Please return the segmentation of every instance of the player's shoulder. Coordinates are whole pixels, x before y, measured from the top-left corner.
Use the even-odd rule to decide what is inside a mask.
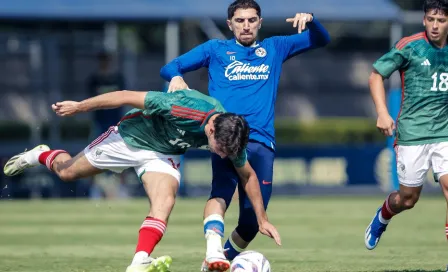
[[[399,50],[403,50],[403,49],[408,47],[412,47],[422,41],[425,41],[426,37],[426,36],[425,32],[420,32],[413,35],[405,37],[400,40],[396,43],[394,47]]]
[[[184,97],[184,101],[188,101],[188,104],[190,104],[194,105],[202,110],[207,110],[205,111],[213,110],[217,112],[225,112],[225,111],[221,103],[215,98],[201,92],[197,90],[192,89],[188,90],[182,91],[177,91],[174,93],[183,92],[178,94]]]
[[[285,39],[288,36],[286,35],[275,35],[277,36],[273,36],[265,38],[259,42],[259,44],[266,45],[268,45],[280,40],[280,41]]]
[[[211,39],[206,42],[206,44],[207,44],[212,47],[217,47],[224,46],[228,45],[230,40],[216,39]]]
[[[178,96],[185,97],[191,99],[206,101],[213,101],[213,98],[197,90],[193,89],[190,89],[186,90],[180,90],[173,93],[177,94]]]

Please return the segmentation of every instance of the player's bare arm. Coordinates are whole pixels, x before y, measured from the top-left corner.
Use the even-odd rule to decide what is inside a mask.
[[[313,19],[313,15],[310,13],[296,13],[296,15],[294,17],[286,19],[286,22],[293,23],[293,27],[296,28],[297,26],[298,30],[298,33],[300,33],[305,30],[306,26],[306,24],[312,21]]]
[[[384,80],[383,76],[374,70],[371,74],[369,78],[369,84],[371,95],[373,99],[376,109],[378,117],[377,118],[377,127],[380,131],[382,133],[386,136],[392,136],[395,128],[394,120],[390,115],[387,108],[386,99],[385,93]]]
[[[236,168],[236,170],[241,179],[244,188],[253,207],[255,214],[256,214],[260,232],[265,235],[273,238],[278,245],[281,245],[281,239],[279,234],[275,227],[269,222],[266,212],[264,208],[263,199],[261,194],[259,182],[255,172],[247,161],[243,167]]]
[[[124,90],[122,91],[117,91],[104,94],[93,97],[79,102],[77,101],[66,101],[58,102],[52,105],[52,108],[55,113],[60,116],[70,116],[74,115],[78,113],[86,112],[103,109],[108,109],[117,108],[122,106],[127,105],[131,106],[135,108],[144,109],[144,103],[147,92],[131,91]]]

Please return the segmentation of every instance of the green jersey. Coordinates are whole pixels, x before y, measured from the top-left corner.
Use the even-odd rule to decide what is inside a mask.
[[[184,90],[171,93],[166,93],[149,91],[146,95],[144,104],[146,109],[134,109],[130,111],[123,117],[118,126],[118,131],[126,143],[131,146],[141,149],[156,151],[164,154],[177,155],[184,154],[188,148],[199,148],[208,149],[208,140],[204,130],[205,126],[211,117],[215,114],[226,112],[220,102],[213,98],[194,90]],[[247,159],[247,155],[245,151],[240,154],[232,161],[236,167],[242,167],[245,163]]]
[[[383,77],[388,78],[394,71],[398,70],[401,74],[402,88],[402,98],[401,109],[396,124],[397,129],[396,134],[396,143],[400,145],[413,145],[440,142],[448,140],[448,45],[441,49],[434,46],[429,42],[424,32],[402,39],[386,54],[376,61],[373,66]]]

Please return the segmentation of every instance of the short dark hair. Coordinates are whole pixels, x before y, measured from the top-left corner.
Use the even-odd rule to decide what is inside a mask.
[[[258,17],[261,17],[261,9],[259,5],[256,1],[252,0],[237,0],[235,1],[229,5],[228,10],[228,19],[230,20],[234,15],[237,9],[248,9],[252,8],[256,10]]]
[[[423,9],[425,13],[432,10],[441,11],[446,15],[448,15],[448,0],[425,0],[423,5]]]
[[[215,129],[215,133],[214,137],[220,149],[229,157],[235,157],[242,151],[246,148],[248,142],[250,129],[248,124],[244,117],[233,113],[224,113],[217,116],[213,121]]]

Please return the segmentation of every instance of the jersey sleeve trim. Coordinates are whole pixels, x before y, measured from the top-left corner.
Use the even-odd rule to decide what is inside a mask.
[[[171,115],[182,118],[194,120],[199,121],[203,121],[207,114],[207,113],[202,111],[191,109],[191,108],[174,105],[173,105],[171,109]]]
[[[399,50],[403,49],[405,46],[414,41],[422,39],[426,39],[426,37],[425,32],[421,32],[414,35],[407,37],[403,38],[397,43],[395,47]]]
[[[119,122],[118,125],[122,122],[127,120],[130,119],[135,118],[141,116],[144,118],[149,119],[152,117],[150,116],[142,114],[144,113],[140,111],[138,112],[136,112],[132,114],[124,116]]]
[[[210,111],[209,111],[204,118],[201,124],[201,126],[202,126],[208,121],[211,116],[217,113],[214,109]]]

